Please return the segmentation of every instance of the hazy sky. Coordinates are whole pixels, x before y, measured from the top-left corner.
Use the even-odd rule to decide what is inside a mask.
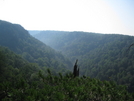
[[[125,34],[134,35],[134,0],[0,0],[0,19],[3,20],[9,21],[9,22],[21,24],[25,29],[30,30],[53,30],[72,31],[84,31],[88,32],[105,33],[110,33]]]

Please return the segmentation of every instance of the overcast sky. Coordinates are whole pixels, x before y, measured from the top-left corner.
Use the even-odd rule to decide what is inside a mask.
[[[53,30],[72,31],[84,31],[88,32],[105,33],[112,33],[123,34],[134,35],[134,0],[0,0],[0,19],[3,20],[9,21],[9,22],[21,24],[25,29],[30,30]]]

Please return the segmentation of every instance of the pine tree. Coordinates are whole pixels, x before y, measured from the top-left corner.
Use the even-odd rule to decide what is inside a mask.
[[[75,63],[73,73],[74,77],[80,76],[79,75],[79,69],[77,64],[78,60],[78,58]]]

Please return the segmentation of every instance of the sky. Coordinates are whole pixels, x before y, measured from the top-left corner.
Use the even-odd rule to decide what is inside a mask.
[[[12,23],[16,23],[21,25],[27,30],[50,30],[69,31],[78,31],[93,32],[98,33],[117,34],[134,35],[134,0],[0,0],[0,20],[3,20],[8,21]]]

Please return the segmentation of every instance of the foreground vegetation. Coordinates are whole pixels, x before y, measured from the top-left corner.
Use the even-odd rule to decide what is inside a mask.
[[[0,83],[0,88],[2,88],[0,92],[2,100],[3,101],[133,101],[134,97],[134,94],[129,93],[126,91],[126,87],[121,85],[117,85],[116,83],[112,82],[105,81],[101,81],[96,79],[92,79],[88,77],[78,77],[74,78],[72,74],[67,74],[64,76],[60,73],[59,72],[59,76],[55,76],[51,74],[51,73],[48,68],[48,72],[46,76],[43,76],[43,75],[41,71],[37,74],[39,78],[37,79],[39,80],[33,81],[28,83],[28,81],[22,78],[17,81],[13,82],[6,82]]]

